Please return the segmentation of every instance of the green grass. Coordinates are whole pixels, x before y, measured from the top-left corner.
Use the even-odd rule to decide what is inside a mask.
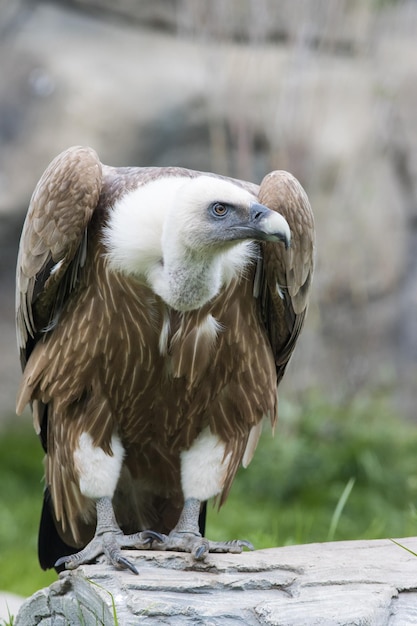
[[[299,405],[281,402],[280,419],[274,439],[266,428],[250,468],[239,472],[227,502],[219,512],[209,506],[207,536],[217,540],[243,538],[250,540],[258,548],[309,542],[410,536],[417,534],[417,464],[415,460],[417,445],[417,429],[415,424],[402,421],[389,410],[386,403],[377,399],[359,399],[347,406],[330,405],[314,395]],[[42,498],[42,451],[29,421],[23,426],[9,426],[0,433],[0,503],[0,588],[27,596],[57,578],[53,572],[44,573],[38,566],[36,550],[37,530]]]
[[[23,425],[20,420],[17,426],[12,421],[7,428],[3,427],[0,434],[0,589],[24,595],[30,595],[36,590],[51,583],[57,577],[53,572],[42,572],[37,561],[37,531],[41,508],[43,488],[42,484],[43,468],[42,461],[43,453],[30,421]]]
[[[8,611],[8,616],[5,620],[5,618],[0,618],[1,619],[0,626],[14,626],[15,622],[15,616],[10,613],[10,611]]]

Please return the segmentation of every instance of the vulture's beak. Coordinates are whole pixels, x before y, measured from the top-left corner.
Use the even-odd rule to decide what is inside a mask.
[[[287,221],[282,215],[276,212],[259,203],[253,202],[250,206],[250,210],[249,219],[247,224],[247,228],[252,234],[253,239],[257,240],[274,242],[282,241],[287,249],[290,245],[291,241],[291,232]]]

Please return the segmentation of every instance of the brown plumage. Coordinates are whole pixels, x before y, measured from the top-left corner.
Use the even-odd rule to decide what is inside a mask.
[[[129,194],[156,181],[198,179],[202,173],[178,168],[114,168],[102,165],[93,150],[76,146],[59,155],[45,171],[33,194],[21,239],[17,271],[17,325],[23,373],[17,404],[18,413],[31,402],[35,425],[46,451],[46,500],[40,534],[42,566],[51,567],[57,557],[85,546],[95,533],[95,499],[80,486],[82,471],[75,458],[82,433],[89,433],[94,447],[102,448],[109,459],[114,454],[112,437],[116,434],[125,454],[113,498],[115,514],[122,531],[132,533],[146,528],[165,533],[173,530],[184,504],[181,468],[183,451],[190,449],[200,433],[211,432],[224,446],[225,470],[219,491],[220,503],[225,500],[240,462],[249,463],[257,443],[263,418],[268,417],[274,427],[277,415],[276,387],[284,373],[305,319],[313,266],[314,228],[311,210],[305,192],[290,174],[280,171],[266,175],[260,186],[210,175],[209,186],[223,180],[235,189],[283,216],[291,229],[291,244],[289,248],[262,232],[244,269],[235,272],[208,301],[197,307],[178,311],[156,294],[150,278],[118,269],[109,260],[109,245],[104,232],[114,206]],[[45,548],[43,535],[55,527],[59,537],[56,550]],[[158,261],[165,271],[166,260]]]

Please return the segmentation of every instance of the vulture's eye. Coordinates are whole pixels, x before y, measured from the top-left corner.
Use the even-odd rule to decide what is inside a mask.
[[[223,217],[228,213],[229,209],[227,205],[217,202],[213,204],[211,208],[212,212],[215,217]]]

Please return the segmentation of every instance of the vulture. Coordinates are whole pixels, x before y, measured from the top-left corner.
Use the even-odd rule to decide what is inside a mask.
[[[51,162],[35,187],[22,231],[17,263],[16,322],[23,374],[17,397],[17,413],[30,404],[35,428],[45,452],[45,486],[38,541],[39,560],[42,568],[73,569],[102,555],[115,567],[138,572],[122,548],[174,550],[191,553],[195,559],[204,559],[209,552],[239,552],[253,546],[245,540],[211,541],[204,536],[205,503],[211,498],[223,505],[240,464],[246,467],[252,459],[265,419],[274,427],[277,419],[277,390],[305,320],[313,269],[314,223],[309,201],[299,182],[287,171],[271,171],[259,185],[210,173],[175,167],[112,167],[102,164],[93,148],[78,146],[65,150]]]

